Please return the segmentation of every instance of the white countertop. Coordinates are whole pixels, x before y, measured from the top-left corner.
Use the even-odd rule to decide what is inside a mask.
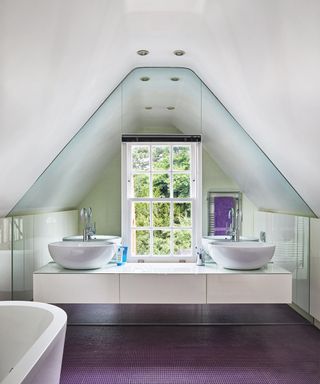
[[[33,273],[38,274],[260,274],[290,274],[292,273],[272,263],[269,263],[265,266],[256,270],[232,270],[226,269],[214,263],[209,263],[204,266],[198,266],[194,263],[126,263],[118,267],[115,263],[110,263],[101,268],[92,270],[73,270],[65,269],[53,262],[51,262]]]

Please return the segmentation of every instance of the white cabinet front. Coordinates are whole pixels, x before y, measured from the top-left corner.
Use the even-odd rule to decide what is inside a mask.
[[[138,275],[130,274],[120,275],[120,303],[142,303],[146,304],[150,303],[167,304],[172,304],[179,303],[183,304],[202,303],[206,303],[206,275],[160,274],[143,274]]]
[[[119,274],[109,274],[111,275],[99,274],[72,273],[68,274],[64,273],[62,274],[34,274],[34,300],[42,302],[53,303],[119,303]]]
[[[215,304],[220,303],[292,303],[292,279],[291,274],[270,274],[266,275],[245,273],[243,274],[237,274],[207,275],[207,303]]]

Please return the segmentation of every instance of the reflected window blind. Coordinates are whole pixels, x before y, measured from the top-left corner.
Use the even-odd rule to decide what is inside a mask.
[[[11,218],[0,218],[0,249],[10,249],[11,245]]]
[[[308,233],[308,219],[301,217],[296,217],[295,230],[293,234],[292,239],[288,241],[275,241],[276,247],[275,254],[272,260],[279,263],[292,263],[294,260],[296,263],[296,268],[303,268],[306,261],[306,256],[305,247],[307,239]]]

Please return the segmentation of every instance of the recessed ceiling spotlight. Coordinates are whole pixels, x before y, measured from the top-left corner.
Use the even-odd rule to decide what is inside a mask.
[[[173,81],[178,81],[181,79],[178,77],[171,77],[170,80]]]
[[[173,106],[167,106],[167,108],[166,106],[167,110],[173,110],[176,108]]]
[[[147,76],[144,76],[139,79],[142,81],[148,81],[151,79]]]
[[[182,50],[176,50],[172,53],[175,53],[173,54],[177,56],[181,56],[185,55],[186,52]]]
[[[142,50],[138,50],[136,53],[141,56],[145,56],[149,54],[149,51],[144,49],[140,49]]]
[[[152,106],[147,106],[146,105],[145,110],[152,110]]]

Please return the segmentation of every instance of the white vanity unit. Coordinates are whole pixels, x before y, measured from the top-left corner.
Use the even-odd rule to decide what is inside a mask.
[[[123,304],[134,303],[172,304],[239,303],[292,303],[292,276],[290,272],[271,263],[260,269],[248,271],[230,270],[211,264],[202,267],[189,263],[130,263],[120,266],[111,263],[102,268],[94,270],[71,270],[65,269],[54,263],[50,263],[34,273],[33,280],[34,301],[53,303],[119,303]]]

